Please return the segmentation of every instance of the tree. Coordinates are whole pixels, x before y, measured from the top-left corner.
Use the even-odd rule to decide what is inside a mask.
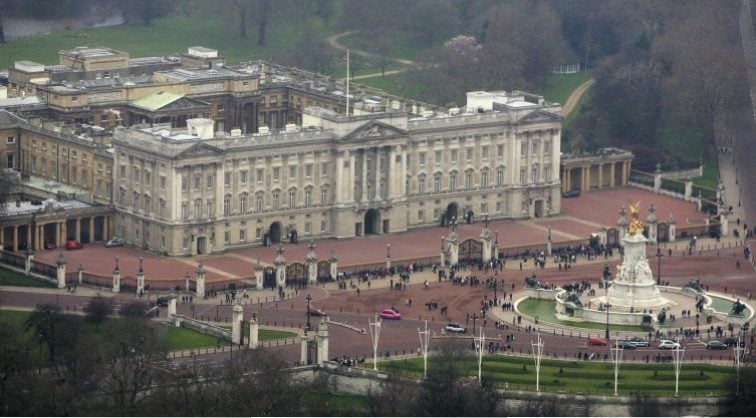
[[[52,363],[54,359],[57,351],[56,331],[63,318],[60,306],[53,304],[39,304],[32,313],[26,322],[26,329],[31,329],[41,340],[47,344],[49,359]]]
[[[728,396],[724,414],[726,416],[756,416],[756,400],[752,395],[756,390],[756,365],[752,360],[744,363],[741,367],[739,377],[733,373],[727,381],[726,384]]]
[[[102,322],[113,313],[113,306],[111,298],[105,298],[98,293],[95,297],[92,298],[84,308],[86,315],[86,317],[90,322],[98,324]]]
[[[122,304],[118,314],[122,317],[134,319],[140,318],[144,318],[146,313],[148,309],[148,305],[146,303],[138,301],[133,301]]]
[[[421,383],[418,399],[416,415],[423,416],[492,416],[497,415],[497,405],[501,399],[500,395],[486,380],[479,382],[476,377],[467,376],[466,370],[476,359],[459,347],[442,347],[442,359],[432,362],[428,368],[427,378]]]

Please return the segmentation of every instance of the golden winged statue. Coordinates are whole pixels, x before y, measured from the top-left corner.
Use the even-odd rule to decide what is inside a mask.
[[[633,235],[637,233],[643,233],[644,228],[644,224],[640,221],[639,217],[640,213],[640,201],[633,203],[629,202],[628,204],[630,211],[632,220],[631,221],[628,228],[628,235]]]

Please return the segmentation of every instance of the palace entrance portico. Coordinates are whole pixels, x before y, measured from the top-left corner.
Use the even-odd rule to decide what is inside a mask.
[[[5,251],[42,250],[46,247],[61,247],[65,245],[66,240],[74,239],[82,243],[88,243],[108,240],[111,236],[110,230],[112,226],[110,210],[103,206],[87,206],[72,208],[66,207],[66,203],[47,203],[46,206],[32,205],[26,202],[17,206],[10,204],[8,208],[8,214],[4,217],[0,231],[0,243]]]
[[[566,154],[561,157],[561,172],[562,194],[574,190],[583,191],[624,186],[628,183],[633,156],[631,152],[613,148],[605,148],[594,154]]]

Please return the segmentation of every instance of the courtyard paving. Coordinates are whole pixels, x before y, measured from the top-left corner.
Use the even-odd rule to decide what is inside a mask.
[[[585,239],[603,225],[611,227],[616,223],[620,206],[632,201],[640,201],[646,216],[646,210],[651,203],[655,204],[658,218],[665,221],[671,213],[676,219],[679,227],[694,223],[702,223],[703,215],[697,212],[695,204],[631,187],[606,189],[584,193],[578,198],[562,199],[562,214],[554,217],[516,221],[497,221],[490,224],[491,230],[498,234],[499,248],[534,245],[545,245],[548,227],[552,227],[552,240],[555,246],[578,239]],[[132,248],[106,248],[96,243],[77,251],[62,251],[71,270],[82,264],[86,271],[109,277],[115,265],[114,257],[119,256],[123,277],[135,277],[139,266],[139,257],[143,258],[147,281],[181,281],[186,273],[193,277],[195,269],[200,260],[205,265],[207,283],[215,283],[252,277],[258,259],[262,265],[271,265],[276,255],[276,247],[256,247],[232,250],[219,254],[195,257],[166,257]],[[340,268],[385,264],[387,245],[390,245],[391,258],[394,263],[409,260],[426,260],[430,262],[437,260],[442,238],[450,233],[450,228],[432,227],[403,233],[361,237],[349,239],[317,241],[315,252],[319,259],[326,259],[333,254],[338,258]],[[297,245],[283,244],[287,262],[302,262],[308,252],[308,240],[303,236]],[[478,239],[483,225],[478,217],[476,224],[460,224],[457,229],[461,241],[471,238]],[[34,258],[53,265],[61,250],[39,251]]]

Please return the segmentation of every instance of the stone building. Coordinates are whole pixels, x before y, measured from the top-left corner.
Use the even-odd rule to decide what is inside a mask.
[[[562,193],[573,191],[589,191],[593,189],[611,188],[627,185],[630,175],[633,156],[631,152],[615,148],[604,148],[595,153],[578,153],[562,154],[561,165]]]
[[[487,216],[500,219],[548,216],[560,212],[559,170],[561,120],[560,105],[545,103],[542,97],[520,92],[470,92],[466,108],[440,112],[424,111],[416,118],[387,101],[369,99],[356,102],[351,115],[338,114],[338,108],[306,107],[306,100],[301,104],[301,124],[287,124],[283,130],[260,126],[255,134],[216,133],[216,121],[204,118],[187,119],[187,130],[163,126],[118,128],[114,134],[114,196],[116,235],[139,247],[172,255],[207,253],[236,247],[274,243],[286,239],[347,237],[405,231],[455,220],[470,221]],[[296,94],[288,93],[289,109]]]

